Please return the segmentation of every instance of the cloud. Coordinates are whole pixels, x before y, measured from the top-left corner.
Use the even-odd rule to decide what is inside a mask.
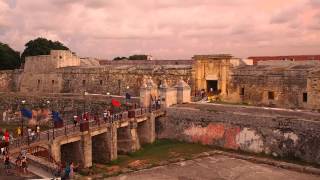
[[[319,10],[320,4],[318,0],[223,0],[204,0],[200,1],[194,0],[107,0],[34,0],[30,1],[24,0],[0,0],[0,39],[21,51],[28,40],[41,36],[61,41],[74,51],[83,56],[91,56],[110,59],[116,56],[125,56],[134,53],[148,53],[160,59],[189,58],[194,54],[227,52],[244,57],[254,55],[291,54],[317,52],[316,50],[320,43],[319,35]],[[297,50],[296,46],[305,46]]]

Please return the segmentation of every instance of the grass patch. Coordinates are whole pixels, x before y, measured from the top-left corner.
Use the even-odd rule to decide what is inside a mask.
[[[236,103],[221,101],[211,101],[213,102],[208,102],[211,103],[215,104],[230,105],[235,105],[250,106],[254,106],[249,104],[250,103],[244,102]]]
[[[108,165],[117,165],[121,167],[125,167],[131,162],[138,160],[146,160],[148,163],[153,164],[159,163],[159,162],[172,159],[173,158],[189,158],[194,154],[196,154],[208,151],[213,149],[210,147],[198,144],[194,144],[183,142],[172,140],[164,139],[166,140],[158,140],[153,143],[154,144],[149,144],[143,145],[141,149],[135,152],[130,153],[126,155],[119,155],[117,160],[115,160],[107,164]]]

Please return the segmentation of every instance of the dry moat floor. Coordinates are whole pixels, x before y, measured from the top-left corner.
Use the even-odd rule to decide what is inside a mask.
[[[320,179],[320,176],[319,176],[297,172],[263,164],[258,164],[251,162],[222,155],[213,155],[208,157],[196,158],[199,153],[215,150],[214,148],[197,144],[192,144],[167,140],[157,140],[154,144],[144,146],[140,151],[126,155],[120,155],[117,161],[114,161],[108,164],[95,164],[93,168],[82,171],[81,174],[86,175],[80,179],[99,179],[124,180],[150,180],[148,179],[157,180],[196,180],[200,179],[225,180],[281,180],[287,179],[294,180],[313,180]]]

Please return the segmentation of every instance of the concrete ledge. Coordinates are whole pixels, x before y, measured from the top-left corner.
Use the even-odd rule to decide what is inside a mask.
[[[241,159],[256,163],[262,164],[266,164],[274,166],[281,168],[295,171],[305,173],[320,175],[320,169],[310,166],[305,166],[297,164],[293,164],[293,163],[279,161],[267,158],[252,156],[248,155],[244,155],[233,153],[215,150],[216,151],[212,151],[204,153],[199,154],[199,157],[202,157],[214,155],[222,155],[239,159]]]
[[[28,154],[27,153],[27,158],[31,163],[32,164],[37,167],[43,169],[48,172],[53,172],[55,170],[56,166],[55,164],[47,161],[41,158]]]

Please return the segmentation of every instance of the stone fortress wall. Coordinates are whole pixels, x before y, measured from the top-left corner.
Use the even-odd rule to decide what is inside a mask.
[[[320,126],[319,117],[319,113],[301,112],[286,110],[267,109],[252,107],[230,106],[224,106],[205,104],[186,104],[171,107],[166,110],[166,116],[156,120],[157,138],[164,138],[175,139],[195,143],[200,143],[206,145],[213,145],[224,149],[228,149],[258,154],[263,154],[280,158],[299,160],[320,165],[320,139],[319,130]]]
[[[57,73],[62,75],[62,79],[64,83],[62,89],[59,90],[59,92],[70,93],[82,93],[83,91],[87,91],[91,93],[104,94],[110,93],[111,94],[123,95],[127,92],[135,96],[139,96],[139,90],[142,84],[143,77],[152,77],[153,81],[159,86],[163,80],[167,79],[167,83],[171,86],[175,85],[181,77],[186,81],[190,81],[191,73],[191,66],[186,66],[172,67],[170,64],[165,66],[120,66],[118,67],[106,66],[91,68],[92,67],[76,68],[75,67],[69,68],[63,68],[57,71]]]
[[[0,92],[7,92],[18,91],[19,89],[19,85],[21,77],[21,75],[22,71],[17,69],[18,70],[10,70],[0,71]]]
[[[252,61],[235,58],[230,55],[223,54],[217,55],[195,55],[192,60],[183,60],[177,64],[175,61],[160,61],[132,62],[108,62],[106,66],[97,65],[96,59],[94,63],[82,63],[87,59],[80,59],[72,53],[68,51],[51,51],[50,55],[43,56],[27,57],[25,68],[23,71],[1,71],[0,76],[0,91],[5,92],[13,91],[27,93],[72,93],[79,94],[85,91],[95,94],[109,94],[122,95],[127,92],[137,97],[144,77],[152,77],[152,79],[158,87],[165,80],[169,87],[176,85],[181,78],[191,87],[192,96],[202,89],[207,91],[212,88],[219,93],[219,99],[224,102],[248,104],[253,105],[292,108],[320,109],[319,90],[319,66],[317,63],[299,62],[299,64],[292,63],[280,63],[273,65],[252,65]]]
[[[277,66],[264,66],[252,66],[242,67],[235,69],[230,77],[229,96],[227,101],[238,103],[269,106],[274,107],[319,109],[319,99],[311,98],[316,94],[320,94],[317,92],[316,75],[316,66],[310,65],[299,65]],[[314,85],[311,85],[313,81]]]

